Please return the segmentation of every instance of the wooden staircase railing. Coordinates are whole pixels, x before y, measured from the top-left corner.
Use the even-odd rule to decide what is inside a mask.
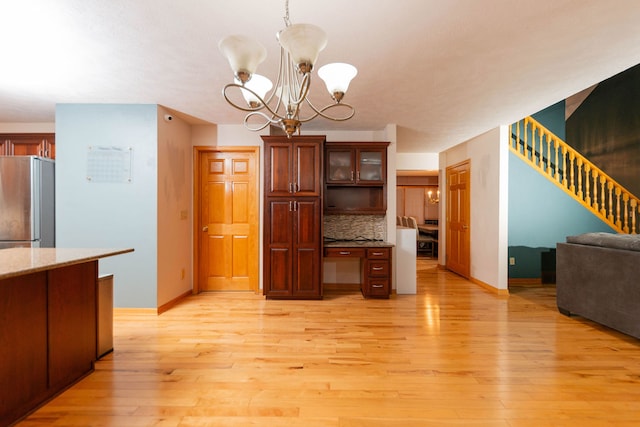
[[[639,200],[626,189],[530,116],[510,125],[510,139],[509,143],[511,151],[540,172],[619,233],[638,234],[640,206]]]

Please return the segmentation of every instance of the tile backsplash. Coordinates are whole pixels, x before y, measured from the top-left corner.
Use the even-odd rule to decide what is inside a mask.
[[[384,215],[324,215],[324,236],[328,238],[349,240],[354,239],[386,240],[386,223]]]

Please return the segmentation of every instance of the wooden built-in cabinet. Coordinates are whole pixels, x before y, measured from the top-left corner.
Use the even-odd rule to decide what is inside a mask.
[[[386,198],[387,150],[388,142],[326,142],[325,147],[324,212],[328,214],[386,214]]]
[[[263,136],[265,165],[264,242],[263,254],[264,258],[263,291],[266,298],[317,299],[322,297],[322,148],[325,136],[295,136],[289,139],[285,136]]]
[[[300,136],[289,139],[277,136],[262,137],[265,143],[265,197],[320,196],[322,189],[322,143],[325,137],[309,136]]]
[[[324,257],[339,258],[360,258],[361,272],[361,281],[360,286],[362,294],[365,298],[389,298],[391,291],[391,247],[334,247],[325,247],[324,252]]]
[[[55,134],[51,133],[26,133],[24,134],[0,134],[0,155],[9,156],[18,156],[31,155],[55,159]]]
[[[391,289],[391,248],[366,248],[366,257],[363,269],[363,277],[362,292],[365,297],[389,298]]]

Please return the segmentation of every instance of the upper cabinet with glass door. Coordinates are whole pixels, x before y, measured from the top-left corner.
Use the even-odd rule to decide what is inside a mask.
[[[356,181],[362,183],[383,183],[386,179],[386,165],[384,164],[386,148],[384,150],[380,149],[360,149],[356,151],[357,165]]]
[[[386,214],[386,153],[388,142],[325,142],[324,204],[324,214]]]
[[[326,167],[325,182],[330,185],[381,185],[386,183],[386,156],[387,142],[376,143],[370,142],[365,143],[343,142],[327,142],[325,145],[325,161]]]

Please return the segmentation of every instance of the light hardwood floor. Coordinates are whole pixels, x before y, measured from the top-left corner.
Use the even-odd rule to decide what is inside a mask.
[[[216,293],[192,297],[160,316],[119,311],[115,319],[115,352],[97,363],[96,371],[20,423],[20,427],[43,426],[335,426],[346,427],[473,426],[543,427],[548,426],[640,426],[640,341],[579,318],[568,318],[556,312],[554,287],[513,288],[509,297],[499,297],[449,272],[436,269],[433,261],[418,261],[418,294],[394,296],[389,300],[365,300],[357,293],[330,293],[321,301],[266,301],[262,296],[245,293]]]

